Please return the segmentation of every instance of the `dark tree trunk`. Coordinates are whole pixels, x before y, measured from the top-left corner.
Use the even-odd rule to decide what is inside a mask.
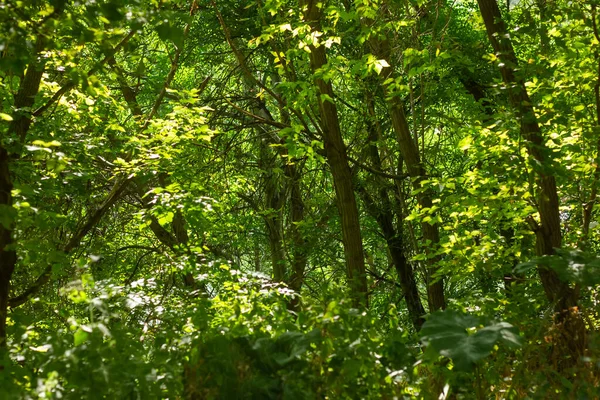
[[[304,280],[305,271],[308,260],[308,253],[307,242],[302,233],[298,225],[304,220],[304,204],[300,184],[300,178],[297,169],[294,164],[286,166],[286,174],[290,180],[290,201],[291,225],[290,229],[291,233],[291,240],[293,245],[292,252],[293,257],[291,265],[292,269],[289,281],[289,287],[297,293],[300,293]],[[294,297],[290,304],[292,309],[296,309],[299,303],[299,297]]]
[[[268,142],[261,138],[260,143],[261,162],[262,176],[265,187],[264,194],[265,198],[264,211],[264,219],[267,231],[269,244],[271,252],[271,257],[274,281],[283,283],[286,279],[286,259],[284,250],[283,233],[283,208],[285,197],[285,191],[282,186],[282,179],[276,175],[278,157],[272,152]]]
[[[376,202],[363,185],[358,186],[358,191],[367,211],[377,222],[384,236],[394,267],[396,271],[411,320],[416,330],[419,331],[424,322],[425,311],[421,301],[412,266],[408,261],[405,255],[401,226],[396,230],[394,226],[394,215],[393,208],[384,179],[380,178],[376,179],[378,186]],[[371,163],[376,170],[383,172],[383,168],[377,144],[380,135],[375,120],[376,116],[372,99],[366,99],[370,118],[368,144],[367,150]]]

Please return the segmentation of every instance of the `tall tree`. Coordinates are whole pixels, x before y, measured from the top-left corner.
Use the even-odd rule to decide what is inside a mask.
[[[496,0],[477,0],[490,42],[500,62],[499,67],[511,105],[515,111],[520,124],[521,133],[525,141],[527,150],[531,158],[536,181],[538,214],[540,222],[531,221],[536,237],[536,252],[538,256],[551,255],[562,245],[562,232],[560,219],[559,202],[556,180],[551,164],[552,160],[534,110],[532,101],[525,86],[524,78],[517,73],[519,65],[511,40]],[[567,331],[566,344],[575,356],[581,356],[585,348],[585,326],[577,310],[577,301],[578,293],[565,282],[560,279],[557,273],[546,264],[542,263],[538,269],[544,290],[548,299],[554,306]]]
[[[310,48],[310,58],[311,68],[315,77],[321,121],[323,128],[323,138],[326,157],[332,173],[337,199],[337,204],[341,221],[343,241],[348,280],[356,304],[367,304],[367,283],[365,269],[365,264],[358,209],[352,181],[352,175],[349,165],[335,101],[335,96],[331,82],[326,80],[322,74],[327,65],[327,57],[324,44],[312,44]],[[322,31],[321,25],[324,3],[316,0],[300,0],[299,4],[303,10],[305,19],[315,34]]]
[[[406,165],[408,174],[412,180],[414,189],[417,193],[418,204],[422,211],[430,211],[433,205],[432,198],[433,194],[431,189],[423,186],[423,182],[427,180],[427,172],[421,159],[423,156],[420,152],[417,143],[417,139],[411,131],[404,109],[404,105],[401,98],[390,89],[390,83],[396,78],[394,70],[396,65],[391,53],[390,43],[383,37],[383,33],[375,31],[369,38],[369,44],[375,56],[386,61],[386,65],[382,66],[382,72],[380,76],[388,106],[389,114],[403,160]],[[430,311],[446,308],[443,277],[438,273],[439,256],[435,255],[435,248],[440,242],[438,222],[434,220],[421,223],[424,249],[427,254],[428,274],[427,272],[428,300]],[[366,22],[367,27],[374,29],[374,20]]]

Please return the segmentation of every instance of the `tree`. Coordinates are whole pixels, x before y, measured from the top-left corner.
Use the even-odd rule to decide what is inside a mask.
[[[599,237],[598,211],[600,98],[599,45],[596,5],[565,1],[478,2],[307,1],[120,1],[78,2],[37,0],[7,3],[0,11],[0,398],[322,398],[557,397],[595,397],[597,390],[598,332]]]

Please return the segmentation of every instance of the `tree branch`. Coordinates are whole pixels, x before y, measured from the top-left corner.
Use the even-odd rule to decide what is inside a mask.
[[[101,219],[120,197],[123,193],[130,180],[129,178],[123,178],[118,181],[100,207],[88,217],[87,221],[74,233],[63,249],[64,254],[68,254],[79,245],[81,241],[89,232],[92,228],[98,224]],[[43,272],[30,287],[17,297],[9,299],[8,304],[10,308],[15,308],[25,303],[39,291],[50,280],[52,273],[52,265],[48,265]]]
[[[132,38],[136,31],[132,30],[111,50],[107,52],[105,57],[87,72],[87,77],[92,76],[101,69],[104,64],[105,64]],[[36,117],[42,114],[56,102],[65,94],[76,86],[76,83],[73,81],[69,81],[56,92],[45,104],[34,111],[32,115]]]

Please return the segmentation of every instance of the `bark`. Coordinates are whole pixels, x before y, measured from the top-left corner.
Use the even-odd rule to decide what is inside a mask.
[[[360,229],[358,208],[353,188],[352,175],[342,134],[336,106],[334,102],[335,97],[331,83],[319,77],[315,78],[321,122],[323,127],[323,136],[326,158],[331,170],[335,189],[342,230],[342,237],[345,256],[347,277],[355,306],[368,305],[364,254]],[[316,0],[300,0],[300,6],[303,7],[305,20],[309,23],[313,31],[322,31],[320,24],[323,3]],[[312,71],[316,73],[327,65],[327,58],[324,46],[310,46],[310,63]]]
[[[389,91],[388,87],[384,85],[384,91],[393,127],[401,154],[406,165],[408,174],[411,178],[414,190],[418,190],[417,199],[419,206],[422,210],[430,209],[432,205],[432,194],[430,189],[422,190],[422,182],[427,179],[427,174],[424,166],[421,161],[418,147],[411,133],[401,99]],[[428,265],[426,277],[427,277],[428,299],[429,307],[432,312],[446,307],[443,278],[439,275],[437,265],[440,257],[433,255],[433,249],[439,242],[439,228],[437,223],[431,224],[425,221],[421,225],[425,251],[428,257],[427,261]],[[382,83],[393,75],[393,65],[389,43],[385,40],[372,37],[369,42],[374,53],[378,58],[385,59],[391,65],[382,70],[380,77]]]
[[[292,265],[292,273],[289,281],[289,285],[291,289],[298,293],[300,292],[304,279],[305,270],[308,259],[307,242],[302,233],[299,225],[304,219],[304,204],[301,191],[299,177],[296,169],[294,165],[288,165],[286,174],[291,180],[290,184],[291,190],[290,196],[291,220],[291,238],[293,246],[292,252],[293,256]]]
[[[302,288],[304,281],[304,276],[308,260],[308,243],[302,232],[300,225],[304,220],[305,216],[305,207],[302,195],[301,182],[301,166],[292,160],[285,165],[284,172],[287,179],[287,183],[289,191],[289,197],[290,215],[291,223],[289,229],[292,247],[291,273],[288,282],[288,286],[295,292],[299,294]],[[280,105],[279,110],[283,123],[290,126],[290,115],[288,111]],[[290,310],[296,310],[300,302],[300,296],[295,296],[290,303]],[[279,146],[280,151],[285,151],[287,156],[287,147]]]
[[[177,210],[174,215],[173,220],[171,224],[171,229],[177,242],[181,249],[187,252],[192,259],[198,256],[191,254],[188,248],[189,238],[186,221],[183,215],[180,210]],[[185,286],[190,287],[195,289],[197,286],[194,276],[191,272],[186,272],[184,275],[184,282]],[[206,292],[205,287],[202,291]]]
[[[261,251],[260,246],[258,241],[255,241],[254,246],[254,271],[256,272],[260,272],[261,270]]]
[[[499,65],[502,78],[508,92],[509,101],[521,123],[521,133],[525,141],[528,153],[535,161],[533,169],[536,177],[537,200],[540,222],[535,231],[536,237],[536,252],[538,256],[554,254],[554,248],[561,248],[562,240],[559,209],[559,201],[555,177],[552,173],[550,166],[551,160],[528,93],[525,87],[523,78],[514,74],[518,67],[518,61],[496,0],[477,0],[489,39],[496,54],[501,63]],[[539,265],[538,270],[543,287],[548,299],[555,307],[558,322],[568,334],[568,340],[560,343],[558,347],[564,346],[575,357],[580,356],[585,348],[585,326],[577,312],[577,293],[566,283],[560,280],[557,274],[546,265]]]
[[[517,265],[517,259],[513,254],[511,258],[513,258],[513,261],[510,267],[510,271],[508,271],[503,274],[503,278],[506,296],[511,298],[512,294],[514,285],[520,284],[525,282],[525,278],[523,274],[517,273],[512,272]],[[507,248],[512,248],[514,242],[515,230],[512,226],[507,228],[500,228],[500,234],[504,237]]]
[[[424,322],[425,311],[421,301],[412,266],[408,261],[405,255],[401,226],[396,230],[394,226],[394,217],[393,206],[383,179],[379,176],[376,180],[379,186],[377,192],[377,200],[373,199],[365,187],[359,185],[358,190],[367,211],[377,222],[383,234],[393,264],[396,271],[411,320],[416,330],[419,331]],[[375,123],[371,121],[369,125],[368,151],[371,162],[375,169],[382,170],[382,164],[377,144],[379,136]],[[376,118],[372,100],[367,100],[368,110],[372,120]]]
[[[486,116],[486,121],[490,120],[494,113],[494,108],[492,103],[485,93],[484,87],[471,76],[467,76],[465,77],[461,77],[460,80],[467,92],[474,98],[475,102],[479,103],[483,109]],[[465,74],[469,74],[466,71]]]

